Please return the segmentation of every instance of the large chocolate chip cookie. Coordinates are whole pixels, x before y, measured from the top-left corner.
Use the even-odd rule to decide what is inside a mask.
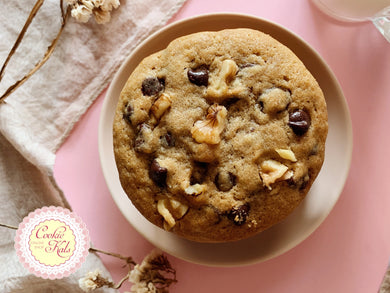
[[[258,31],[247,29],[235,29],[216,32],[202,32],[175,39],[167,48],[144,59],[130,76],[121,94],[114,121],[114,152],[122,186],[137,209],[151,222],[165,229],[192,240],[204,242],[219,242],[243,239],[264,230],[281,221],[295,209],[304,198],[322,166],[327,132],[327,113],[325,100],[317,82],[297,57],[287,48],[269,36]]]

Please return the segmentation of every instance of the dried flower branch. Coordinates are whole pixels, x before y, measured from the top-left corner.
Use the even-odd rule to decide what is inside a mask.
[[[90,292],[96,289],[104,287],[119,289],[127,279],[128,280],[133,283],[131,289],[131,293],[168,293],[170,285],[177,282],[176,275],[176,270],[171,265],[167,257],[158,249],[153,250],[150,254],[145,257],[141,264],[137,264],[132,257],[128,257],[115,253],[105,251],[93,247],[89,248],[89,253],[100,253],[121,259],[125,261],[128,268],[128,274],[116,284],[102,275],[102,274],[98,269],[93,272],[88,272],[85,277],[79,280],[79,287],[85,292]],[[19,227],[0,223],[0,227],[17,230]]]
[[[93,14],[95,18],[95,21],[99,24],[103,24],[109,22],[111,18],[110,12],[114,9],[118,8],[120,4],[118,0],[66,0],[68,4],[71,8],[71,13],[72,17],[73,17],[79,21],[84,23],[88,22]]]
[[[136,265],[136,262],[131,258],[133,257],[126,257],[119,254],[108,252],[98,249],[94,248],[90,247],[92,248],[89,248],[89,252],[95,252],[100,253],[111,256],[124,260],[125,260],[127,265],[131,268],[131,266]]]
[[[140,265],[136,265],[130,273],[130,277],[129,280],[134,284],[131,288],[131,292],[141,292],[145,293],[150,292],[164,293],[169,291],[169,286],[173,283],[177,282],[175,269],[173,269],[166,256],[162,254],[159,250],[155,249],[144,259]]]
[[[101,253],[115,257],[124,260],[128,268],[128,272],[126,276],[116,284],[104,277],[100,271],[88,272],[87,275],[79,280],[79,287],[87,293],[103,286],[116,289],[120,288],[126,280],[130,280],[134,284],[131,288],[132,292],[146,293],[150,292],[157,293],[161,293],[168,292],[171,284],[177,282],[175,269],[172,268],[166,256],[156,249],[144,259],[140,265],[135,262],[132,257],[126,257],[119,254],[108,252],[91,247],[88,252],[97,253]],[[59,31],[49,46],[42,59],[36,64],[34,68],[21,79],[7,89],[5,93],[0,96],[0,104],[4,100],[38,70],[48,60],[55,48],[70,14],[79,21],[87,22],[93,14],[96,22],[100,24],[110,21],[110,13],[113,8],[115,9],[120,5],[119,0],[66,0],[67,4],[66,10],[64,10],[63,0],[60,0],[60,4],[62,23]],[[22,41],[27,30],[36,15],[43,4],[44,0],[37,0],[23,28],[19,34],[4,63],[0,71],[0,83],[4,74],[7,65]],[[0,223],[0,227],[17,230],[18,227]]]
[[[2,80],[4,73],[5,69],[7,66],[11,58],[15,52],[24,36],[27,30],[33,19],[41,7],[44,1],[45,0],[38,0],[35,4],[29,15],[27,20],[18,36],[18,37],[10,51],[0,71],[0,81]]]
[[[60,0],[61,17],[62,19],[61,26],[56,36],[48,47],[42,59],[35,65],[33,69],[7,89],[0,97],[0,104],[11,94],[34,74],[37,70],[41,68],[49,58],[54,50],[65,26],[69,15],[71,14],[75,19],[81,22],[86,22],[90,19],[91,15],[94,15],[96,23],[103,24],[109,22],[111,18],[110,12],[114,9],[118,8],[120,4],[119,0],[66,0],[67,4],[66,11],[64,8],[63,0]],[[37,0],[28,17],[12,48],[11,49],[0,71],[0,83],[6,68],[9,62],[22,41],[27,30],[33,20],[44,2],[44,0]]]
[[[60,29],[56,36],[52,42],[49,46],[42,59],[36,64],[34,68],[23,77],[8,88],[2,96],[0,96],[0,103],[26,81],[39,69],[42,67],[49,58],[54,50],[67,21],[70,11],[69,6],[64,14],[63,7],[63,0],[60,0],[60,4],[62,17],[62,21]],[[4,74],[4,71],[9,61],[13,55],[17,48],[21,42],[28,27],[31,23],[39,9],[43,5],[44,0],[38,0],[36,4],[33,8],[25,24],[9,54],[2,68],[1,74]]]
[[[91,281],[91,278],[87,277],[92,273],[88,273],[86,277],[80,280],[80,286],[85,292],[89,292],[95,289],[105,286],[111,288],[118,289],[128,279],[132,283],[131,292],[136,293],[164,293],[169,292],[169,286],[172,284],[177,282],[175,269],[172,267],[167,258],[160,250],[155,249],[143,260],[141,264],[136,264],[131,257],[125,257],[115,253],[111,253],[92,248],[89,251],[102,253],[125,260],[129,268],[128,274],[117,284],[114,283],[105,279],[101,276],[97,276]],[[97,285],[94,289],[94,286],[91,282],[92,282]],[[89,284],[88,289],[84,286]]]
[[[18,229],[18,227],[5,224],[0,223],[0,227],[3,227],[16,230]]]
[[[114,283],[105,278],[101,275],[101,271],[97,269],[93,272],[88,272],[84,278],[79,279],[79,287],[85,292],[89,292],[102,287],[105,286],[112,288],[115,286]]]

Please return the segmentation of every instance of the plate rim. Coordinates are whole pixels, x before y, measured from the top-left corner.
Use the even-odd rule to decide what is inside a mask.
[[[135,230],[151,243],[166,252],[181,259],[194,263],[210,266],[220,266],[227,267],[248,265],[264,261],[280,255],[290,250],[309,237],[323,223],[335,206],[343,190],[348,177],[352,159],[353,141],[353,135],[351,118],[347,102],[345,98],[339,82],[330,68],[317,51],[315,50],[306,42],[300,37],[288,29],[278,24],[263,18],[247,14],[218,12],[220,13],[210,13],[197,15],[174,22],[156,31],[139,44],[125,59],[115,75],[107,91],[102,107],[98,129],[98,143],[100,164],[107,186],[114,201],[122,214]],[[347,131],[346,135],[347,149],[345,169],[343,173],[343,179],[337,191],[337,198],[311,231],[305,233],[305,236],[288,243],[283,251],[278,251],[266,257],[253,259],[240,262],[208,262],[202,261],[183,255],[178,255],[172,250],[166,248],[162,248],[156,242],[145,235],[142,230],[135,226],[126,215],[118,197],[112,190],[109,178],[110,174],[107,174],[107,170],[104,166],[105,149],[103,148],[104,142],[103,124],[108,121],[104,119],[108,114],[104,111],[108,106],[111,101],[112,102],[110,98],[115,90],[115,85],[122,79],[128,63],[146,44],[163,32],[169,31],[178,26],[196,21],[206,21],[211,18],[227,18],[225,17],[243,18],[248,19],[269,25],[291,36],[313,54],[316,56],[316,62],[321,62],[321,66],[325,68],[328,75],[335,88],[341,97],[342,112],[345,114],[345,127]],[[173,238],[181,239],[169,232],[163,231],[166,233],[171,234]],[[127,73],[126,81],[129,75]],[[219,245],[219,243],[210,245]],[[130,205],[133,204],[128,200]],[[290,48],[294,53],[294,50]]]

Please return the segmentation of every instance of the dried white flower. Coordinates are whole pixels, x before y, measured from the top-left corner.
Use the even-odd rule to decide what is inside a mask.
[[[90,292],[94,290],[105,286],[109,288],[119,289],[124,281],[128,280],[133,283],[131,289],[131,293],[164,293],[168,292],[168,289],[171,284],[177,282],[176,277],[176,272],[170,264],[166,256],[159,250],[155,249],[148,255],[144,259],[141,264],[135,264],[131,257],[127,258],[120,256],[123,260],[125,258],[130,270],[128,274],[117,284],[114,284],[113,282],[102,276],[100,271],[96,270],[93,272],[88,272],[85,277],[79,280],[79,287],[85,292]],[[116,254],[107,253],[99,250],[96,251],[105,253],[110,255],[119,256]]]
[[[141,281],[141,278],[143,273],[140,269],[140,265],[138,263],[137,266],[136,264],[131,272],[130,271],[129,277],[129,281],[133,283],[137,283]]]
[[[95,5],[94,0],[80,0],[82,1],[78,1],[80,2],[87,8],[92,11],[96,6]]]
[[[155,260],[162,256],[162,254],[161,250],[157,249],[154,249],[145,257],[140,265],[138,265],[141,272],[145,272],[146,270],[150,269],[152,265]]]
[[[119,0],[94,0],[95,4],[95,6],[103,10],[104,11],[111,11],[114,7],[114,9],[118,8],[120,4]]]
[[[131,290],[132,293],[152,293],[163,292],[171,283],[176,282],[175,274],[175,270],[171,267],[167,259],[160,250],[156,249],[146,256],[140,265],[136,265],[130,273],[129,276],[129,281],[133,283]],[[169,275],[174,276],[170,279]]]
[[[88,22],[92,14],[92,9],[90,9],[86,6],[77,2],[76,3],[72,5],[71,15],[78,21],[84,23]]]
[[[79,279],[79,287],[85,292],[89,292],[102,287],[105,285],[112,285],[113,283],[108,280],[101,275],[101,271],[97,269],[98,270],[96,270],[92,272],[88,272],[84,278]]]
[[[79,279],[79,286],[84,292],[88,292],[93,290],[97,288],[97,284],[93,281],[96,280],[98,275],[100,274],[100,271],[98,270],[93,271],[95,272],[88,272],[86,276],[83,278]]]
[[[109,11],[105,11],[98,9],[96,10],[94,10],[95,21],[99,24],[103,24],[109,22],[111,18],[110,12]]]
[[[111,18],[110,12],[114,9],[118,8],[120,4],[119,0],[66,0],[68,4],[71,8],[71,14],[76,20],[84,23],[88,22],[92,14],[93,14],[97,23],[102,24],[109,22]]]

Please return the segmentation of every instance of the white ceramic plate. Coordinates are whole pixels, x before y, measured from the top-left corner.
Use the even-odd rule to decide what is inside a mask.
[[[102,169],[108,186],[114,200],[123,214],[136,230],[157,247],[170,254],[182,259],[196,263],[213,266],[235,266],[249,264],[266,260],[282,254],[297,245],[310,235],[324,220],[335,205],[343,188],[350,165],[352,149],[352,131],[349,113],[345,99],[338,83],[330,69],[316,52],[300,38],[284,28],[268,21],[251,16],[238,14],[223,13],[203,15],[177,22],[166,27],[152,35],[136,48],[134,52],[127,58],[113,80],[107,93],[102,109],[99,127],[99,150]],[[197,243],[180,238],[155,226],[145,219],[135,208],[122,189],[115,164],[113,151],[112,124],[116,106],[121,90],[132,71],[144,57],[166,47],[170,41],[180,36],[196,32],[210,30],[217,30],[244,27],[257,29],[269,34],[293,50],[315,77],[323,90],[327,101],[329,120],[329,132],[326,145],[325,161],[322,169],[305,200],[289,217],[279,224],[251,238],[231,243],[213,244]]]

